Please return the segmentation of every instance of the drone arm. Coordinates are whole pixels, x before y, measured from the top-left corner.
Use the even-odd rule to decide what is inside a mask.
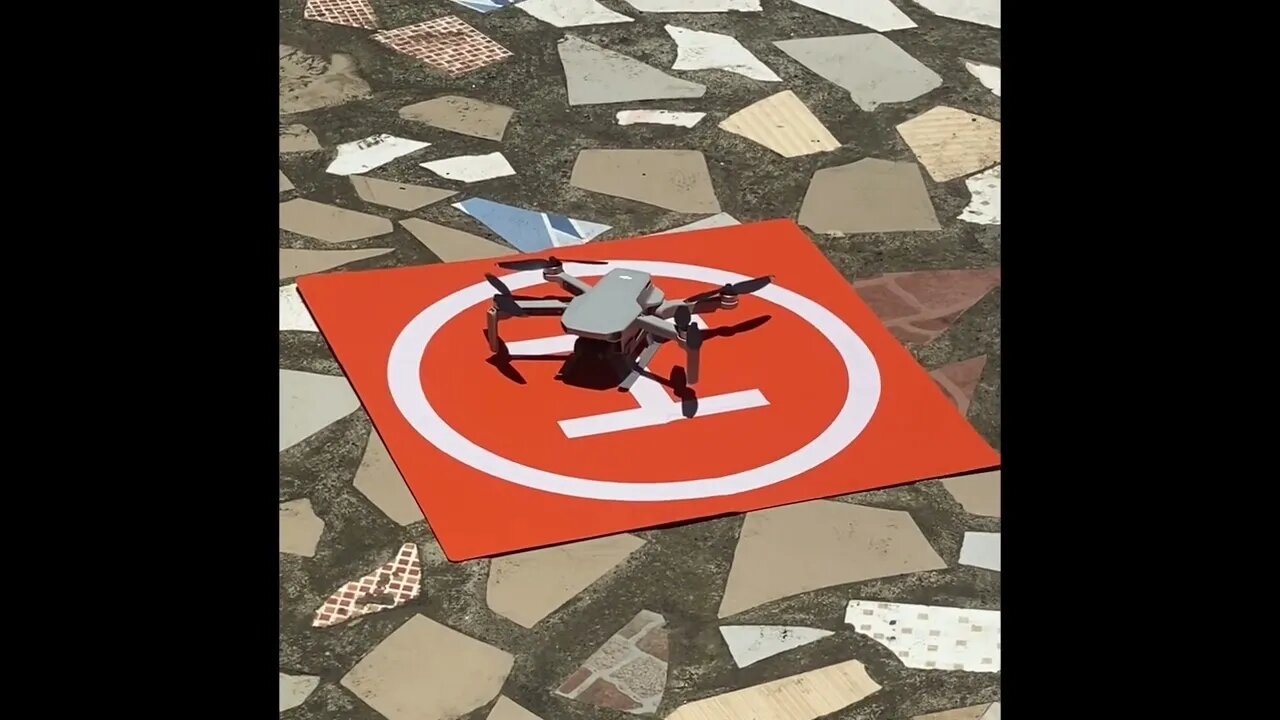
[[[580,279],[567,273],[561,272],[552,274],[545,274],[545,278],[558,285],[567,292],[575,296],[584,294],[591,289],[591,285]]]
[[[724,309],[724,306],[718,298],[714,298],[693,303],[689,303],[684,300],[671,300],[664,302],[654,311],[653,315],[659,318],[666,319],[673,318],[678,307],[686,305],[690,308],[691,314],[702,315]]]
[[[700,370],[700,343],[695,343],[699,347],[692,347],[681,338],[674,325],[652,316],[641,316],[636,320],[643,330],[653,335],[676,341],[687,352],[686,373],[686,385],[696,384],[699,378]]]
[[[673,325],[655,317],[646,315],[637,317],[636,322],[642,330],[652,335],[679,342],[680,340],[679,334]]]
[[[516,304],[530,316],[557,316],[563,314],[568,306],[567,302],[560,300],[549,299],[551,300],[517,300]]]
[[[569,303],[558,300],[515,300],[515,304],[523,310],[526,316],[557,316],[563,314]],[[502,344],[498,332],[498,322],[514,316],[493,305],[486,312],[486,337],[491,352],[497,353],[501,351]]]

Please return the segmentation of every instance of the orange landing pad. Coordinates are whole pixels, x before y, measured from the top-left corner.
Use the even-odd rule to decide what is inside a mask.
[[[555,317],[511,318],[499,327],[512,360],[495,362],[484,337],[485,315],[494,292],[482,274],[493,271],[519,296],[567,296],[537,271],[513,272],[497,268],[492,260],[306,276],[297,281],[301,293],[448,557],[457,561],[717,515],[753,510],[995,467],[1000,457],[969,425],[927,375],[793,221],[777,221],[562,248],[555,253],[569,259],[608,260],[612,265],[566,265],[566,271],[592,283],[613,266],[648,272],[670,300],[750,277],[774,275],[774,284],[741,299],[739,307],[696,318],[707,329],[699,378],[692,397],[651,378],[639,381],[630,393],[571,385],[556,379],[563,358],[546,358],[572,346]],[[648,366],[656,377],[683,373],[684,351],[668,342]]]

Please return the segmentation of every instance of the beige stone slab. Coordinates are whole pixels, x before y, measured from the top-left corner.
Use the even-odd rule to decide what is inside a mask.
[[[279,373],[279,450],[283,451],[357,410],[360,406],[359,401],[346,378],[298,371],[281,369]]]
[[[990,471],[943,479],[940,481],[952,496],[958,501],[967,513],[997,518],[1001,516],[1000,502],[1001,492],[1000,488],[1001,470]]]
[[[456,191],[418,185],[395,182],[353,174],[349,178],[358,196],[367,202],[406,211],[412,211],[455,195]]]
[[[514,112],[513,108],[470,98],[458,96],[444,96],[402,107],[398,114],[405,119],[421,122],[430,126],[468,136],[495,141],[500,141]]]
[[[907,512],[866,507],[828,500],[819,500],[749,513],[744,521],[718,615],[723,618],[777,599],[832,586],[947,567]]]
[[[303,235],[328,243],[348,242],[388,234],[394,229],[390,220],[381,217],[301,198],[296,198],[280,204],[280,229]]]
[[[543,720],[536,715],[505,696],[500,696],[485,720]]]
[[[646,203],[678,212],[693,214],[717,213],[721,211],[703,154],[695,150],[592,149],[579,152],[569,183],[582,189]]]
[[[424,519],[423,513],[390,456],[376,429],[371,433],[354,481],[354,487],[397,524],[404,526]]]
[[[314,512],[309,499],[304,498],[279,504],[279,552],[306,557],[314,557],[318,543],[322,535],[325,524]]]
[[[953,709],[916,716],[911,720],[981,720],[990,707],[990,703],[976,705],[967,707]]]
[[[787,90],[758,101],[732,114],[718,125],[721,129],[747,138],[787,158],[796,157],[839,149],[840,143],[814,115],[793,91]]]
[[[393,632],[341,679],[340,684],[389,720],[454,720],[489,702],[500,692],[515,659],[510,653],[479,641],[419,614],[415,615]]]
[[[401,225],[432,252],[444,262],[451,262],[498,257],[516,254],[515,250],[469,233],[433,223],[417,218],[409,218],[399,221]]]
[[[279,59],[279,114],[294,114],[339,105],[355,99],[367,97],[372,94],[371,87],[358,75],[355,61],[347,55],[335,54],[328,59],[303,52],[295,48],[281,44]]]
[[[793,720],[814,720],[849,706],[877,692],[881,686],[871,679],[862,663],[855,660],[848,661],[685,704],[667,716],[666,720]]]
[[[323,250],[279,249],[279,280],[317,273],[351,263],[391,253],[393,248],[369,248],[353,250]]]
[[[309,128],[301,124],[290,124],[280,126],[279,135],[279,153],[292,153],[316,151],[322,149],[317,137]]]
[[[280,169],[279,174],[279,192],[284,192],[295,189],[295,187],[288,177]]]
[[[318,687],[320,679],[315,676],[293,676],[283,673],[279,673],[279,712],[284,712],[302,704],[313,691]]]
[[[944,182],[978,172],[1000,162],[1001,140],[1000,125],[998,121],[946,106],[938,106],[897,126],[898,132],[935,181]]]
[[[922,176],[915,163],[895,162],[872,158],[865,158],[850,164],[820,169],[811,180],[798,216],[799,223],[818,233],[860,233],[940,230],[940,225]]]
[[[628,533],[502,556],[493,559],[490,564],[486,597],[487,604],[493,611],[527,628],[532,627],[592,584],[644,544],[644,540]]]

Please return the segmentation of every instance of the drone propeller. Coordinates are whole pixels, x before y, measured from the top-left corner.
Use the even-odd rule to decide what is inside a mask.
[[[704,338],[701,327],[696,324],[691,324],[686,331],[685,345],[691,350],[698,350],[702,345]]]
[[[754,293],[770,284],[773,280],[772,276],[763,276],[735,283],[728,283],[721,287],[691,296],[685,299],[686,302],[693,303],[714,299],[718,297],[733,297],[738,295]]]
[[[497,290],[500,295],[507,296],[511,296],[512,292],[506,284],[496,276],[490,273],[485,273],[484,276],[487,281]]]
[[[502,294],[496,294],[493,298],[496,307],[502,312],[514,317],[523,317],[528,315],[528,312],[518,304],[516,300],[510,295]]]
[[[565,261],[554,256],[549,256],[545,258],[532,258],[523,260],[503,261],[496,263],[500,268],[520,271],[527,270],[544,270],[562,267]],[[573,262],[583,264],[609,264],[605,261],[591,260],[575,260],[571,259],[566,262]]]
[[[690,326],[691,322],[691,312],[688,305],[681,304],[677,307],[675,312],[674,319],[676,329],[682,336],[686,333]]]

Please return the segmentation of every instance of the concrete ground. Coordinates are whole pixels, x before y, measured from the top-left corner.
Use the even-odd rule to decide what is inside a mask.
[[[400,158],[369,174],[398,182],[462,189],[417,167],[421,160],[500,149],[519,173],[469,187],[450,202],[469,194],[613,225],[603,241],[665,230],[698,218],[571,187],[568,177],[582,148],[694,148],[704,153],[722,210],[743,222],[796,216],[814,171],[864,158],[916,160],[894,126],[940,104],[999,120],[1000,100],[967,71],[962,59],[1000,65],[1000,30],[939,17],[905,0],[895,2],[919,27],[889,33],[894,42],[943,77],[943,86],[916,99],[864,112],[851,104],[848,92],[809,71],[773,46],[772,40],[868,32],[865,28],[785,0],[763,0],[763,13],[646,14],[615,0],[602,4],[636,18],[634,23],[558,29],[511,7],[484,15],[445,0],[373,1],[383,29],[454,14],[510,50],[514,58],[450,78],[368,39],[371,31],[303,19],[304,0],[281,0],[282,98],[296,86],[296,72],[332,75],[309,100],[334,105],[281,114],[281,124],[305,124],[324,149],[280,155],[280,168],[296,188],[287,194],[391,218],[416,217],[501,242],[490,230],[442,202],[406,214],[370,205],[358,198],[347,178],[325,173],[335,145],[380,133],[432,141],[430,158]],[[485,596],[491,561],[444,561],[424,521],[400,525],[352,485],[372,428],[366,414],[357,410],[280,454],[280,503],[306,499],[323,526],[311,556],[281,551],[280,672],[319,680],[282,717],[362,720],[440,717],[489,718],[495,703],[459,700],[451,714],[370,705],[341,680],[412,616],[421,615],[515,657],[508,675],[496,679],[504,696],[543,720],[630,718],[627,713],[552,694],[591,654],[643,609],[663,615],[668,633],[668,669],[657,718],[689,702],[852,659],[862,662],[881,690],[825,718],[904,718],[998,701],[1001,674],[908,668],[885,647],[844,624],[845,604],[853,598],[998,610],[1000,573],[957,563],[965,531],[999,532],[999,518],[972,513],[939,481],[837,498],[837,502],[906,512],[947,567],[840,584],[773,600],[722,620],[717,615],[744,519],[742,515],[635,533],[645,544],[530,629],[491,610]],[[942,230],[811,237],[851,282],[896,272],[998,267],[1001,227],[956,220],[971,197],[963,179],[937,182],[925,181]],[[708,87],[703,98],[570,108],[556,44],[568,32]],[[993,447],[999,448],[1000,291],[987,292],[934,339],[908,346],[927,370],[986,356],[966,416]],[[793,90],[844,146],[832,152],[787,159],[716,126],[723,117],[783,88]],[[313,613],[335,589],[388,561],[409,541],[421,549],[424,581],[421,596],[402,606],[329,628],[312,628]],[[676,50],[663,24],[733,35],[784,80],[770,85],[720,71],[670,72]],[[398,108],[447,93],[476,98],[517,109],[501,143],[436,131],[398,117]],[[835,631],[834,636],[743,668],[736,667],[717,629],[724,624],[801,626]],[[393,248],[393,252],[343,266],[343,270],[435,263],[439,259],[397,222],[389,235],[331,246],[281,230],[281,248]],[[336,376],[342,373],[319,333],[290,331],[280,333],[280,368]],[[710,113],[694,128],[615,124],[617,109],[655,107]],[[821,562],[798,547],[794,563]]]

